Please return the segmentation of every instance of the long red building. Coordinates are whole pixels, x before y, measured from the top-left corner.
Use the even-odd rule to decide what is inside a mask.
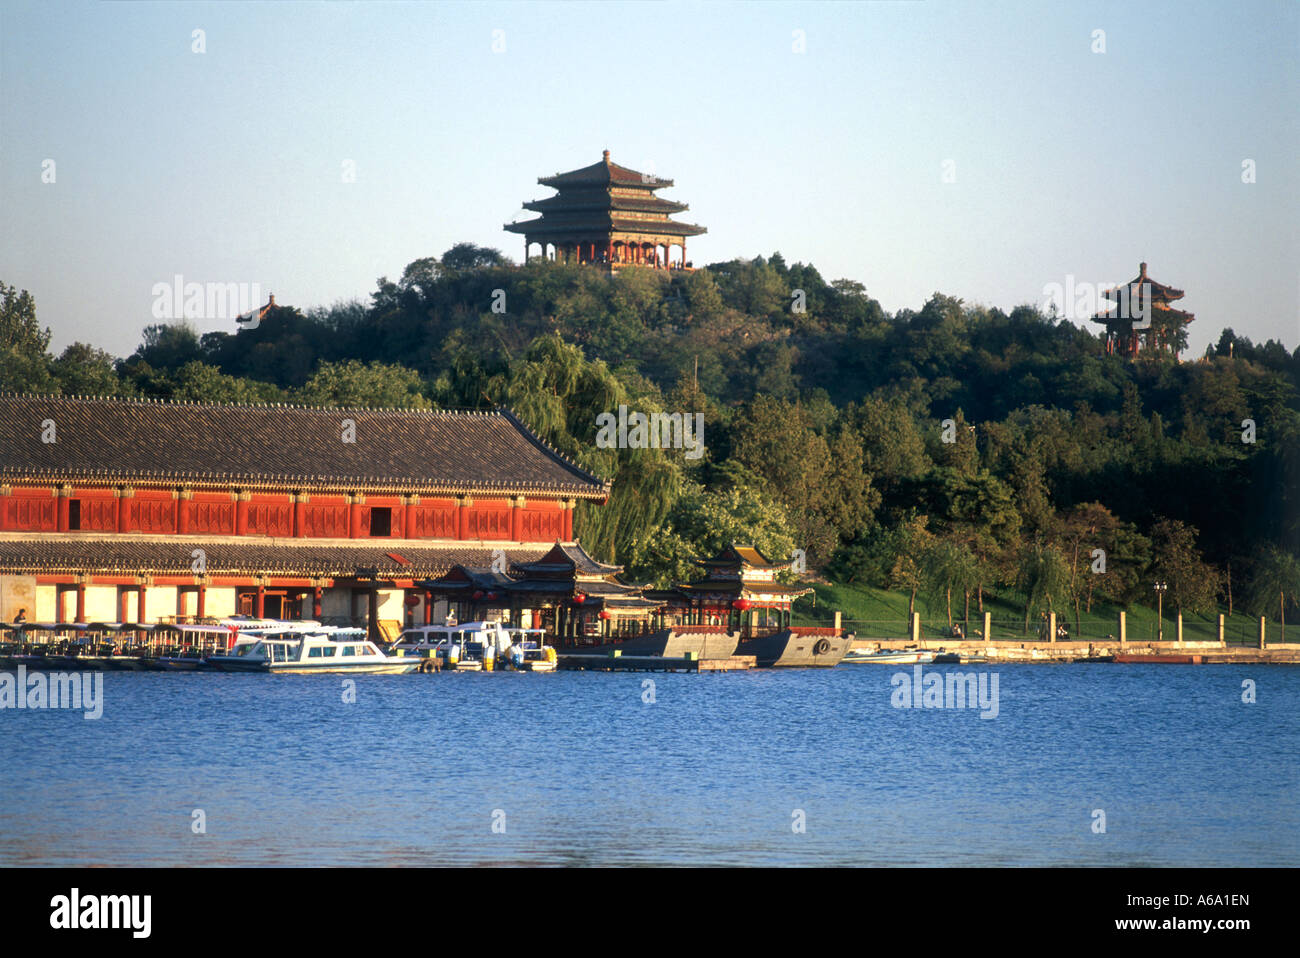
[[[509,411],[465,412],[222,404],[0,395],[0,617],[11,623],[21,610],[29,622],[152,622],[236,614],[291,618],[429,621],[443,613],[415,583],[443,575],[455,566],[487,567],[537,561],[558,542],[573,543],[573,510],[579,501],[604,502],[610,487],[544,443]]]

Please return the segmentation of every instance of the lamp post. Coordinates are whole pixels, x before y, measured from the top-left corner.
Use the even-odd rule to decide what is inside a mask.
[[[1163,641],[1163,622],[1162,613],[1163,595],[1167,589],[1167,584],[1162,581],[1154,583],[1154,591],[1156,592],[1158,601],[1158,630],[1157,641]]]

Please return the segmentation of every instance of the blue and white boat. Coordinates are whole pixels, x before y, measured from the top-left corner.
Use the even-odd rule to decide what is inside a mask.
[[[322,627],[319,631],[270,631],[259,637],[245,636],[226,654],[208,656],[205,661],[210,667],[222,671],[238,672],[303,673],[363,673],[394,674],[414,671],[419,661],[401,656],[387,656],[373,643],[367,640],[363,629],[333,628]]]

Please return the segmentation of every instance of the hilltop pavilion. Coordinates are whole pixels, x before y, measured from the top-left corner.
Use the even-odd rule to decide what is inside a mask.
[[[657,197],[655,191],[672,186],[674,181],[643,173],[612,163],[608,149],[601,160],[591,166],[538,179],[539,183],[557,190],[557,195],[523,204],[525,209],[542,214],[539,218],[505,225],[503,229],[525,236],[525,263],[534,245],[540,245],[542,256],[564,262],[598,264],[613,270],[629,266],[646,266],[662,269],[687,269],[686,238],[707,232],[705,227],[673,221],[670,215],[688,210],[688,205]]]
[[[1186,326],[1195,318],[1193,314],[1173,308],[1168,304],[1183,298],[1185,292],[1152,280],[1147,273],[1147,263],[1142,262],[1138,276],[1127,284],[1104,292],[1102,296],[1116,304],[1091,318],[1106,327],[1105,353],[1135,357],[1144,346],[1148,350],[1170,349],[1176,357],[1186,343]],[[1136,313],[1147,300],[1143,289],[1149,289],[1150,316],[1147,323],[1138,326]]]

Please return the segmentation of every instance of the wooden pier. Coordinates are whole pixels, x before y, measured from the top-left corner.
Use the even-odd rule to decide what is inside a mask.
[[[735,655],[724,658],[700,659],[692,655],[677,657],[669,657],[646,655],[624,655],[617,650],[611,653],[583,653],[561,652],[558,656],[558,668],[562,670],[612,671],[706,672],[748,670],[756,667],[756,657],[751,655]]]

